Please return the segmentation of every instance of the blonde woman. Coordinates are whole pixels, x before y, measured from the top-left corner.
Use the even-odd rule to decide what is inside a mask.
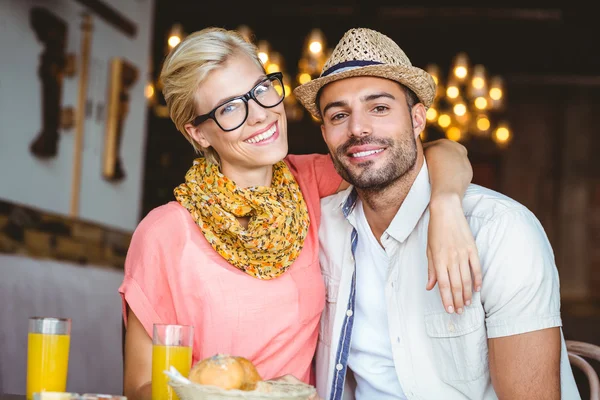
[[[154,323],[186,324],[195,326],[193,362],[220,353],[244,356],[254,363],[263,378],[268,379],[290,374],[308,383],[314,383],[311,364],[315,350],[326,293],[318,259],[318,228],[320,220],[320,199],[348,186],[336,172],[329,155],[288,155],[287,124],[283,103],[284,94],[281,74],[266,74],[254,47],[234,31],[210,28],[190,35],[171,51],[164,63],[161,74],[165,98],[174,124],[202,156],[196,159],[186,175],[183,183],[174,190],[176,200],[154,209],[141,221],[134,234],[127,256],[124,281],[119,290],[123,299],[126,332],[124,393],[130,399],[150,398],[152,329]],[[432,201],[440,205],[431,215],[430,248],[440,281],[446,283],[460,262],[472,264],[476,288],[481,282],[474,243],[460,208],[444,199],[462,194],[471,179],[471,169],[462,146],[442,140],[426,150],[433,188]],[[451,283],[460,289],[453,298],[451,292],[444,293],[444,301],[457,307],[470,298],[472,288],[453,278]],[[474,258],[450,263],[446,254],[471,250]],[[435,282],[435,274],[430,270],[429,289]]]

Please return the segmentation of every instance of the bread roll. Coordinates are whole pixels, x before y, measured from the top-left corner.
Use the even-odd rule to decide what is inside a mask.
[[[236,389],[248,391],[255,390],[257,382],[262,380],[254,365],[248,360],[242,357],[233,356],[222,354],[218,354],[200,361],[192,367],[188,378],[193,382],[203,385],[210,385],[219,387],[226,390]]]
[[[242,357],[234,357],[242,367],[244,371],[244,379],[242,385],[240,389],[243,390],[250,391],[255,389],[257,382],[262,381],[262,379],[252,362]]]

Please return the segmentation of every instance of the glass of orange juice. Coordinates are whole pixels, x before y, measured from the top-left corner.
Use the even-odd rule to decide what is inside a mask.
[[[169,378],[163,373],[172,366],[184,377],[188,376],[191,368],[192,360],[193,336],[193,327],[185,325],[154,324],[153,329],[152,377],[152,400],[178,400],[177,396],[168,382]]]
[[[62,392],[66,391],[70,342],[71,320],[64,318],[32,317],[29,321],[27,371],[27,400],[33,400],[33,393],[46,391],[53,392]]]

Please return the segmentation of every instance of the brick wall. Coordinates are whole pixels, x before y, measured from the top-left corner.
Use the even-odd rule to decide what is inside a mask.
[[[46,258],[73,262],[83,265],[89,264],[102,267],[123,269],[126,254],[131,238],[131,232],[121,231],[89,222],[71,219],[71,218],[0,200],[0,253],[20,254],[38,258]]]

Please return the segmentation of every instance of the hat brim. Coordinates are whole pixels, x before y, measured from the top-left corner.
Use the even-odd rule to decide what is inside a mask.
[[[373,65],[374,66],[359,67],[330,75],[325,77],[321,77],[313,80],[294,89],[294,95],[307,110],[317,119],[321,119],[320,111],[316,104],[316,98],[318,93],[321,88],[330,83],[346,78],[364,76],[379,77],[389,79],[395,81],[404,85],[413,91],[426,108],[430,107],[434,100],[436,91],[436,85],[429,73],[417,67],[407,66]]]

